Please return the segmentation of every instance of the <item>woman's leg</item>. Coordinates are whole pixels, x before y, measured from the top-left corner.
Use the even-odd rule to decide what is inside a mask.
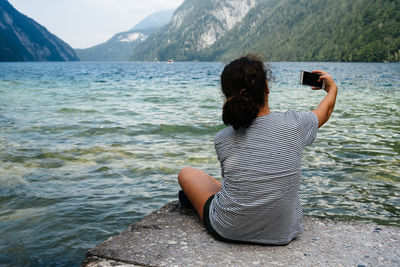
[[[192,204],[202,220],[203,220],[203,208],[205,203],[210,196],[220,191],[221,185],[216,179],[211,176],[200,170],[189,167],[184,167],[178,175],[178,180],[181,187]]]

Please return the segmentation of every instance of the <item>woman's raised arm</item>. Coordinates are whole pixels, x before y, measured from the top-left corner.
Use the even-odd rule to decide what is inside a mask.
[[[328,121],[334,109],[338,89],[332,77],[326,72],[318,70],[312,72],[316,73],[321,75],[319,81],[324,81],[325,83],[325,90],[327,94],[316,109],[312,111],[317,116],[319,123],[318,128],[319,128]],[[316,88],[314,87],[311,89],[316,90],[320,89],[321,88]]]

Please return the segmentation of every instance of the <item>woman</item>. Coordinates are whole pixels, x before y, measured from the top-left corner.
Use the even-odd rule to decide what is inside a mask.
[[[329,74],[322,71],[313,71],[321,75],[320,81],[324,80],[327,94],[316,109],[310,112],[288,111],[284,113],[271,112],[268,103],[269,90],[266,70],[264,64],[255,57],[249,56],[237,59],[226,66],[221,75],[221,87],[226,100],[223,109],[223,122],[230,126],[217,133],[214,140],[215,149],[222,168],[222,183],[200,170],[188,167],[183,168],[178,175],[178,180],[185,194],[199,215],[209,233],[219,240],[230,242],[245,242],[280,245],[287,244],[302,231],[302,209],[298,191],[301,171],[301,156],[306,145],[310,145],[316,137],[317,129],[327,122],[334,108],[337,92],[337,86]]]

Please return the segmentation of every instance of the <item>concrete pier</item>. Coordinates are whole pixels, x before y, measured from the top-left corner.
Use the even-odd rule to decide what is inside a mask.
[[[268,246],[245,244],[231,244],[217,241],[206,232],[199,218],[193,210],[182,208],[176,200],[147,216],[139,222],[133,224],[119,235],[110,238],[89,251],[82,267],[133,266],[295,266],[400,266],[400,227],[384,226],[359,222],[346,222],[304,217],[304,233],[286,246]]]

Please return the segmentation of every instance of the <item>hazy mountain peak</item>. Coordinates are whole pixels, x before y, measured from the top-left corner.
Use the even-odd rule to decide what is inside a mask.
[[[134,48],[139,44],[147,39],[149,35],[159,30],[170,21],[174,10],[165,10],[167,11],[162,11],[152,14],[141,21],[130,30],[126,32],[117,33],[106,42],[86,49],[77,49],[75,50],[81,60],[90,61],[128,61]]]
[[[173,14],[175,10],[171,10],[167,10],[154,13],[144,19],[134,26],[130,31],[136,31],[152,29],[156,28],[160,28],[164,26],[170,21]]]

